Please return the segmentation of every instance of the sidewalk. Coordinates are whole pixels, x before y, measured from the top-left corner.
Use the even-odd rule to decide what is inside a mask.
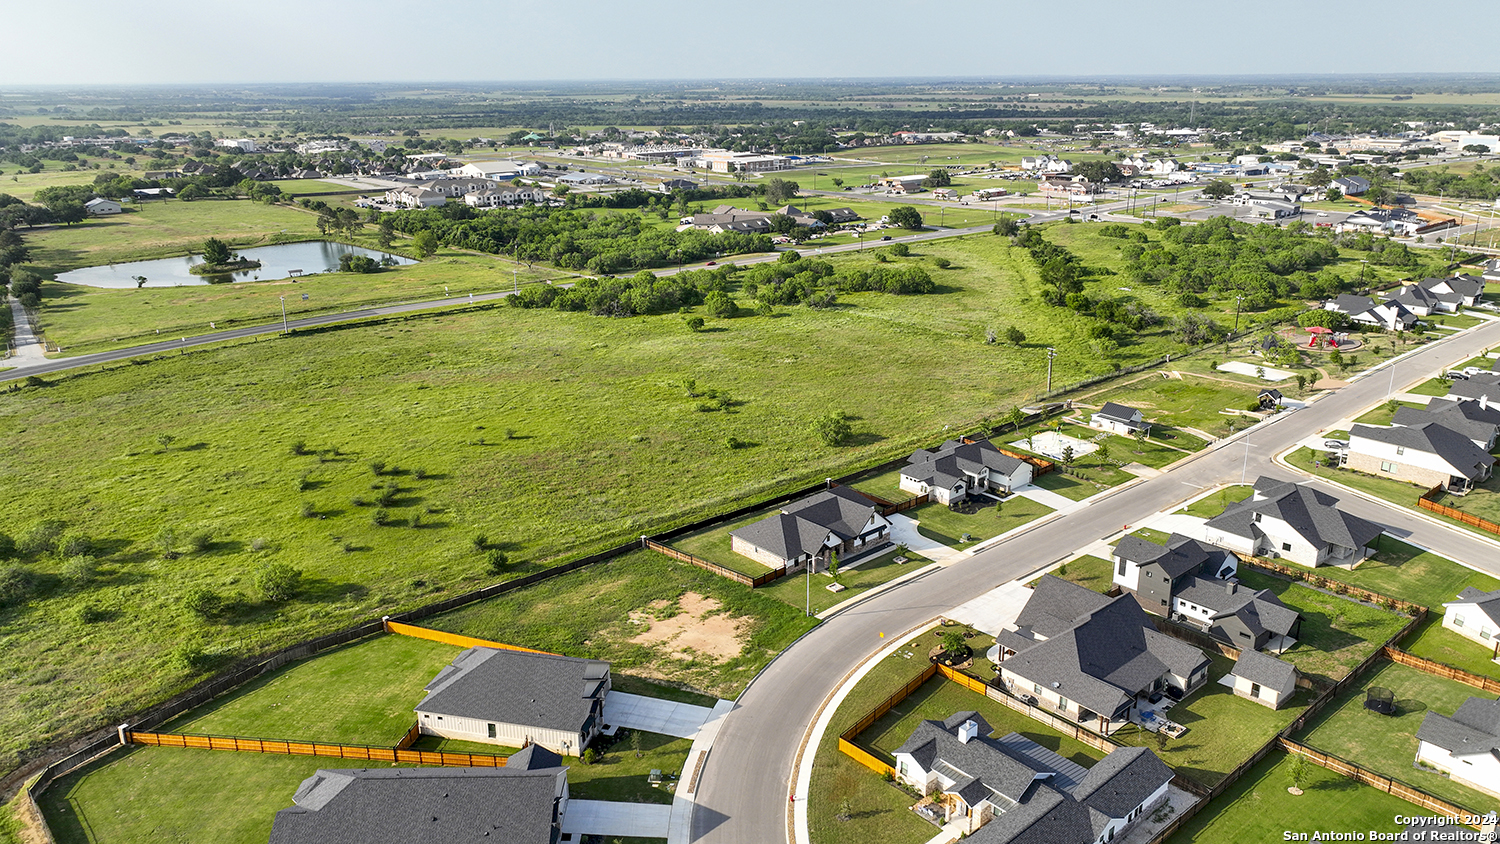
[[[26,311],[17,298],[8,297],[13,320],[13,340],[15,348],[15,356],[0,360],[0,366],[22,368],[47,362],[45,355],[45,349],[34,333]]]
[[[966,551],[956,549],[923,536],[917,529],[918,521],[902,514],[895,514],[890,517],[891,525],[891,539],[894,544],[906,546],[908,550],[920,555],[934,562],[947,564],[968,556]]]
[[[708,718],[697,731],[688,755],[670,811],[666,837],[668,844],[688,844],[692,838],[692,818],[696,803],[695,797],[699,773],[725,718],[734,708],[734,701],[721,700],[713,708]]]

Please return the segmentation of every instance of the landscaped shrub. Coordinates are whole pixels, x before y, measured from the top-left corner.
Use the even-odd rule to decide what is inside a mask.
[[[13,539],[7,534],[0,533],[0,560],[8,559],[14,556],[16,552],[16,545]]]
[[[200,529],[189,536],[187,542],[189,549],[194,552],[201,553],[210,549],[213,543],[213,534],[211,530],[205,529]]]

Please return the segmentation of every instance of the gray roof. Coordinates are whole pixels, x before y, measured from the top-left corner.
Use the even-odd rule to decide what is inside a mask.
[[[1113,402],[1107,402],[1094,414],[1110,419],[1132,424],[1136,423],[1137,417],[1141,417],[1141,412],[1137,409]]]
[[[1484,397],[1500,406],[1500,371],[1489,373],[1480,373],[1470,377],[1466,380],[1455,381],[1451,386],[1448,393],[1448,397],[1462,400],[1476,400]]]
[[[1494,464],[1496,458],[1481,449],[1469,438],[1438,423],[1429,422],[1418,425],[1403,427],[1381,427],[1359,424],[1351,426],[1351,440],[1360,437],[1436,455],[1461,474],[1472,480],[1478,477]]]
[[[1352,316],[1366,312],[1375,306],[1374,300],[1368,297],[1345,293],[1338,296],[1331,300],[1335,310]]]
[[[1456,600],[1444,603],[1444,607],[1465,604],[1474,604],[1477,610],[1496,624],[1500,626],[1500,589],[1490,592],[1485,592],[1474,587],[1467,587],[1458,595]]]
[[[1470,755],[1488,753],[1500,753],[1500,701],[1471,696],[1450,718],[1434,711],[1428,712],[1416,734],[1417,739],[1434,744],[1456,755]]]
[[[567,769],[559,767],[535,770],[505,768],[418,768],[321,770],[302,782],[293,799],[296,805],[276,813],[268,844],[449,844],[453,842],[506,842],[510,844],[551,844],[556,816],[555,797]]]
[[[741,528],[731,531],[731,535],[787,560],[820,552],[831,534],[842,542],[859,536],[864,527],[879,511],[874,502],[851,487],[836,486],[788,505],[781,512]]]
[[[966,839],[977,844],[1076,844],[1097,839],[1109,822],[1125,816],[1174,776],[1171,770],[1149,749],[1135,747],[1116,749],[1087,771],[1013,732],[999,739],[986,738],[991,728],[976,712],[959,712],[944,721],[923,721],[896,753],[910,753],[926,770],[937,768],[956,781],[953,787],[971,806],[986,798],[1004,810]],[[958,727],[968,719],[980,726],[981,737],[962,744],[957,740]],[[991,798],[991,794],[1004,795],[1004,799]]]
[[[793,560],[805,554],[809,555],[817,553],[822,549],[830,533],[828,529],[805,519],[783,513],[779,513],[747,526],[731,531],[731,535],[785,560]]]
[[[1421,307],[1432,309],[1443,303],[1457,301],[1457,296],[1451,299],[1447,298],[1449,294],[1436,293],[1414,284],[1403,287],[1391,300],[1409,308]]]
[[[1380,525],[1343,512],[1337,508],[1338,499],[1307,487],[1262,476],[1254,483],[1254,493],[1251,497],[1227,506],[1224,512],[1208,521],[1206,527],[1247,538],[1258,538],[1265,534],[1253,519],[1257,512],[1284,521],[1297,533],[1312,543],[1358,549],[1368,546],[1383,530]]]
[[[576,732],[581,731],[602,701],[609,672],[608,662],[555,655],[476,647],[462,653],[426,686],[428,694],[416,707],[417,712]]]
[[[1440,288],[1447,288],[1457,295],[1470,298],[1481,296],[1484,291],[1485,282],[1482,278],[1462,275],[1456,275],[1451,277],[1439,278],[1431,277],[1423,279],[1416,284],[1427,289]]]
[[[1497,423],[1472,419],[1461,409],[1471,405],[1476,411],[1481,410],[1476,403],[1467,402],[1445,404],[1440,410],[1434,411],[1410,407],[1400,407],[1392,419],[1393,426],[1412,427],[1428,423],[1435,423],[1456,432],[1473,441],[1488,443],[1495,437]],[[1495,411],[1500,414],[1500,405]]]
[[[1266,630],[1277,635],[1288,635],[1295,626],[1300,616],[1297,612],[1285,606],[1274,593],[1268,590],[1255,591],[1241,587],[1236,583],[1215,578],[1194,577],[1188,580],[1182,588],[1174,591],[1173,596],[1211,610],[1215,619],[1230,616],[1238,617],[1254,635]]]
[[[1052,575],[1046,575],[1040,579],[1015,621],[1017,627],[1031,630],[1044,637],[1055,636],[1071,628],[1082,618],[1108,605],[1111,599],[1101,593]]]
[[[1228,553],[1222,549],[1173,532],[1169,537],[1166,546],[1132,535],[1125,536],[1115,548],[1115,555],[1128,561],[1143,565],[1153,562],[1159,564],[1170,578],[1175,579],[1187,573],[1203,569],[1206,564],[1213,563],[1211,574],[1215,574]]]
[[[951,439],[934,451],[918,450],[908,458],[908,465],[902,469],[902,474],[934,485],[947,486],[964,479],[965,475],[977,475],[985,468],[1001,475],[1009,477],[1026,464],[1022,460],[1002,453],[990,442],[986,440],[967,442]]]
[[[1016,675],[1043,686],[1101,715],[1111,715],[1122,705],[1169,672],[1186,678],[1209,662],[1198,648],[1158,633],[1134,598],[1122,594],[1073,624],[1069,629],[1023,650],[1003,662],[1004,667]],[[1038,600],[1040,586],[1030,601]]]
[[[1296,679],[1296,668],[1290,663],[1247,647],[1242,652],[1233,669],[1232,674],[1258,684],[1276,689],[1294,688]]]

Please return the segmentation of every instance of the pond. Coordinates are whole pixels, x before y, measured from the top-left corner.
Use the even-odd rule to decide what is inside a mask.
[[[369,257],[378,261],[388,257],[399,265],[415,264],[415,260],[370,249],[325,241],[309,241],[249,248],[238,253],[243,257],[261,262],[261,267],[223,275],[201,276],[190,274],[189,268],[202,262],[202,256],[198,255],[88,267],[59,274],[57,281],[100,288],[136,288],[136,276],[146,277],[145,287],[165,287],[185,285],[199,285],[280,279],[295,275],[337,271],[342,254],[355,254]]]

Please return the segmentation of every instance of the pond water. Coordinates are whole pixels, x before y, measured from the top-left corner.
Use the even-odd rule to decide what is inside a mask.
[[[378,261],[386,257],[388,253],[333,242],[310,241],[249,248],[238,252],[242,257],[261,262],[261,267],[223,275],[201,276],[190,274],[189,268],[202,262],[202,256],[198,255],[88,267],[58,274],[57,281],[100,288],[137,288],[136,276],[146,277],[145,287],[161,287],[215,284],[288,278],[295,272],[310,274],[337,270],[341,255],[350,253],[370,257]],[[395,255],[388,256],[399,265],[415,264],[415,260]]]

